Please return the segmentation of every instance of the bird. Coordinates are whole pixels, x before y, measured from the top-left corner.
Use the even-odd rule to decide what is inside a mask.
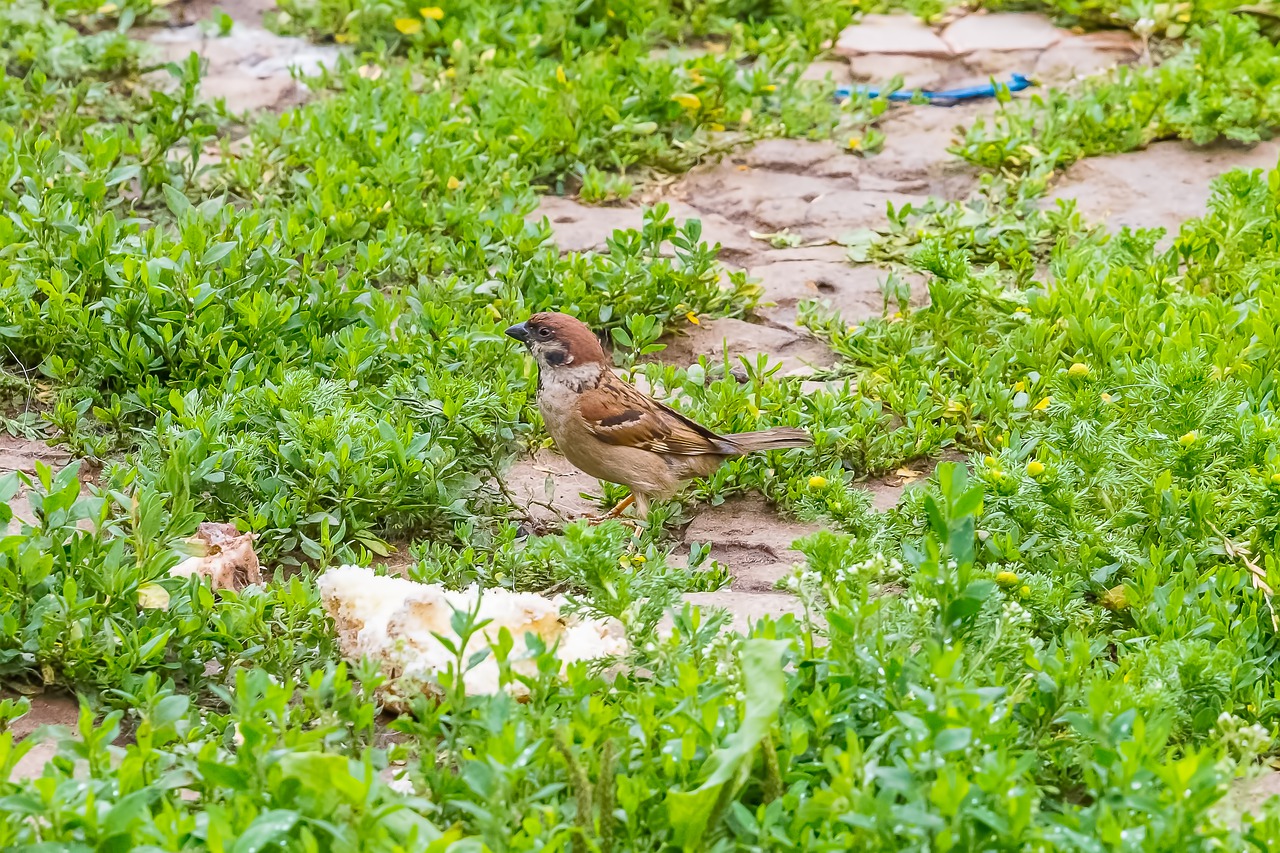
[[[560,453],[576,467],[594,478],[628,487],[631,494],[598,520],[617,517],[634,502],[637,513],[647,519],[652,501],[671,499],[686,480],[710,475],[726,460],[755,452],[812,446],[812,436],[803,428],[781,427],[751,432],[720,435],[633,387],[614,373],[599,338],[581,320],[559,312],[540,312],[504,330],[506,335],[524,344],[538,366],[536,401],[546,427]]]

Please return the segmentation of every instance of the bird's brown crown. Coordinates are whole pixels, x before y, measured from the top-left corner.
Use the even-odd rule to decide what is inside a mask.
[[[542,344],[559,343],[569,358],[567,363],[577,365],[594,362],[607,364],[606,354],[599,340],[586,324],[568,315],[555,312],[540,312],[530,317],[525,324],[531,343]]]

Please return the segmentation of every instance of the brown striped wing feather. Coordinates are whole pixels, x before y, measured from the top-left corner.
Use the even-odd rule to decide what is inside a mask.
[[[577,406],[589,432],[607,444],[632,447],[660,454],[689,455],[733,455],[739,451],[735,446],[705,427],[640,392],[609,373],[597,387],[584,392],[580,397]]]

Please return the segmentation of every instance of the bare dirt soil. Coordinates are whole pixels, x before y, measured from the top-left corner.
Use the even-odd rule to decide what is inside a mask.
[[[1236,169],[1274,169],[1280,154],[1280,139],[1249,146],[1222,143],[1208,146],[1195,146],[1186,142],[1169,140],[1154,143],[1142,151],[1092,158],[1077,162],[1068,168],[1046,199],[1046,207],[1071,198],[1086,219],[1105,222],[1113,228],[1163,228],[1171,239],[1183,222],[1203,215],[1211,181],[1223,173]]]
[[[0,433],[0,476],[12,472],[18,471],[35,476],[37,463],[43,463],[55,471],[59,470],[71,460],[70,454],[64,450],[49,446],[43,442],[32,441]],[[14,515],[7,526],[7,531],[16,531],[23,522],[34,523],[35,517],[27,495],[28,489],[23,485],[17,494],[8,504]]]
[[[145,28],[140,34],[151,44],[159,61],[180,63],[193,52],[199,54],[205,69],[201,84],[201,93],[210,100],[224,99],[229,112],[239,114],[265,110],[280,111],[301,103],[309,95],[306,86],[294,78],[294,70],[304,75],[317,75],[322,68],[335,66],[342,51],[337,45],[318,45],[302,39],[279,36],[263,27],[263,16],[276,7],[272,0],[228,0],[224,2],[209,0],[185,0],[171,7],[171,25]],[[234,23],[229,33],[221,35],[210,20],[215,7],[232,17]],[[166,72],[154,72],[152,83],[163,85]]]
[[[44,727],[56,726],[74,730],[79,718],[79,704],[75,698],[61,694],[50,694],[30,697],[31,708],[29,713],[12,724],[10,730],[14,735],[15,741],[23,741]],[[11,778],[18,779],[38,777],[47,763],[58,751],[52,738],[37,737],[38,741],[16,765]]]

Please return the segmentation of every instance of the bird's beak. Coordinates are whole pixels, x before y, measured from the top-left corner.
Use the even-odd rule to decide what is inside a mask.
[[[529,333],[525,323],[521,323],[511,326],[504,331],[506,335],[524,344],[528,344],[529,340]]]

